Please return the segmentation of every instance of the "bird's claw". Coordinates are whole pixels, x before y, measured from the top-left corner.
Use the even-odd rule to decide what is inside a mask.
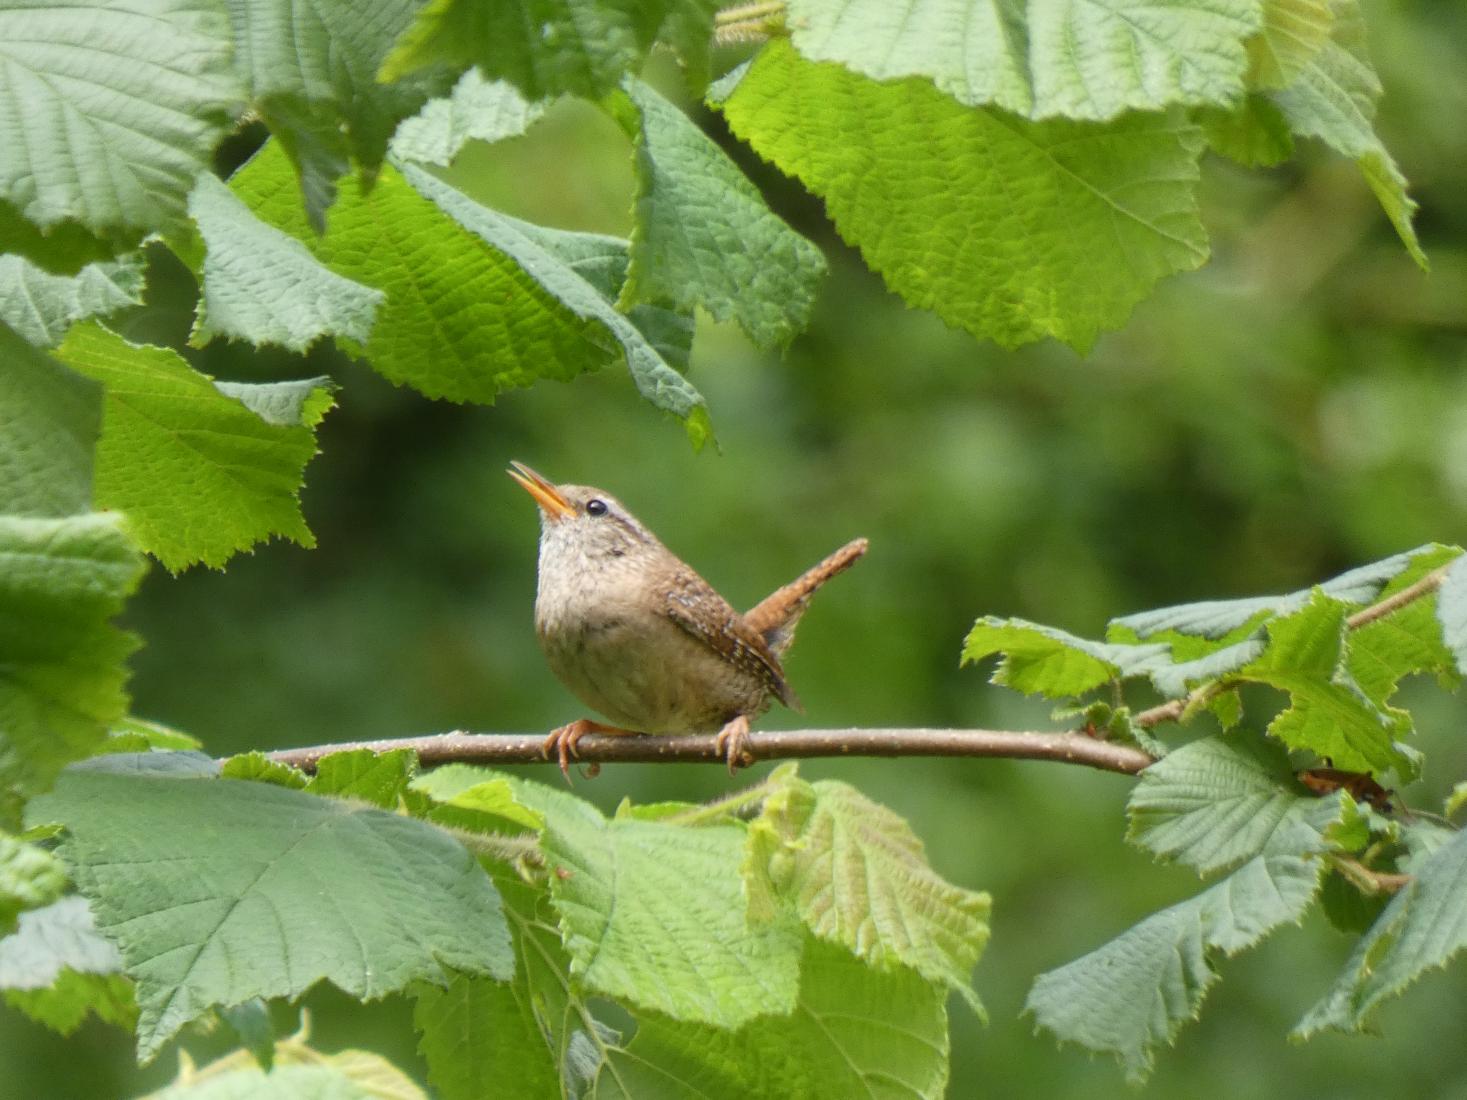
[[[715,745],[717,753],[726,760],[730,775],[736,775],[738,768],[748,766],[755,762],[755,758],[749,750],[747,745],[750,729],[748,719],[746,715],[738,715],[723,726],[717,735]]]
[[[579,719],[552,730],[543,743],[542,754],[546,760],[556,759],[566,781],[570,784],[569,766],[571,759],[578,758],[577,745],[581,737],[592,730],[592,724],[585,719]]]

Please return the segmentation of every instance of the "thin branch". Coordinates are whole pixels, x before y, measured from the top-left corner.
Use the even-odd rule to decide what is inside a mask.
[[[1427,595],[1439,588],[1452,563],[1448,563],[1434,570],[1407,587],[1349,616],[1344,622],[1349,630],[1358,629],[1391,614],[1410,603]],[[1132,721],[1143,728],[1150,728],[1163,722],[1176,720],[1193,705],[1204,700],[1207,693],[1218,691],[1219,681],[1214,681],[1200,686],[1188,695],[1163,703],[1138,713]]]
[[[925,728],[853,728],[752,732],[746,746],[756,760],[852,756],[881,757],[923,756],[1012,758],[1070,763],[1125,774],[1137,774],[1155,760],[1136,747],[1095,739],[1084,734]],[[456,732],[428,736],[330,744],[274,751],[270,758],[310,771],[325,754],[360,748],[380,752],[396,749],[412,749],[424,765],[459,763],[503,765],[545,762],[543,734],[476,734]],[[619,736],[588,734],[578,742],[578,758],[585,763],[630,762],[722,762],[714,734]]]
[[[1331,865],[1363,892],[1370,895],[1382,893],[1394,894],[1411,883],[1413,877],[1408,874],[1378,871],[1367,866],[1355,859],[1334,852],[1328,858]]]
[[[1351,629],[1357,629],[1386,616],[1406,605],[1438,589],[1453,563],[1448,563],[1427,574],[1413,584],[1374,604],[1365,608],[1346,619],[1346,625]]]

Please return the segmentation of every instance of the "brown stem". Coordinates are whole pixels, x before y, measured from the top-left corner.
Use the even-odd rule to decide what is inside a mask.
[[[746,746],[756,760],[852,756],[885,757],[917,756],[1014,758],[1072,763],[1124,774],[1137,774],[1155,760],[1136,747],[1097,740],[1084,734],[925,728],[853,728],[751,732]],[[270,758],[310,771],[328,753],[363,748],[378,752],[404,748],[414,750],[423,765],[462,763],[503,765],[545,762],[543,734],[476,734],[456,732],[438,735],[330,744],[270,752]],[[623,762],[721,762],[714,734],[615,736],[588,734],[577,742],[578,759],[588,763]]]

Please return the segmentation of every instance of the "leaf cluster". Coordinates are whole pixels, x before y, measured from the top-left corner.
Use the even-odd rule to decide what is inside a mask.
[[[147,1062],[182,1028],[219,1013],[231,1021],[264,998],[298,998],[323,979],[364,1001],[395,993],[411,996],[432,1084],[443,1097],[713,1095],[844,1097],[897,1083],[910,1095],[940,1097],[947,1075],[946,997],[957,988],[977,1007],[969,977],[987,939],[988,898],[942,881],[903,821],[842,783],[805,782],[790,765],[724,804],[623,807],[611,818],[571,793],[482,768],[457,764],[418,776],[411,753],[357,751],[325,757],[313,778],[254,754],[218,764],[194,752],[118,753],[75,766],[27,811],[30,825],[65,827],[57,852],[78,892],[24,915],[20,933],[0,942],[0,981],[11,990],[48,985],[62,969],[108,981],[72,995],[77,1010],[107,1013],[104,990],[136,998],[138,1057]],[[170,1096],[213,1096],[214,1073],[193,1082],[187,1066]],[[635,1023],[634,1034],[603,1006],[615,1002]],[[293,1077],[287,1056],[269,1074]]]
[[[1156,1046],[1172,1042],[1181,1024],[1197,1015],[1221,959],[1247,949],[1284,923],[1298,924],[1316,899],[1341,930],[1363,936],[1339,980],[1303,1018],[1293,1034],[1303,1039],[1327,1027],[1361,1031],[1375,1006],[1432,967],[1442,966],[1463,946],[1460,925],[1459,835],[1435,815],[1414,814],[1383,782],[1403,787],[1419,775],[1424,760],[1410,745],[1412,716],[1390,702],[1403,678],[1427,673],[1454,687],[1467,667],[1463,647],[1464,557],[1458,547],[1428,545],[1283,596],[1189,604],[1114,619],[1103,642],[1020,620],[981,619],[966,639],[965,662],[1000,655],[993,682],[1060,701],[1063,713],[1083,715],[1091,734],[1136,740],[1159,760],[1144,771],[1129,801],[1129,839],[1161,860],[1182,862],[1216,881],[1201,893],[1152,915],[1093,952],[1036,979],[1026,1006],[1040,1025],[1061,1040],[1116,1055],[1134,1081],[1149,1074]],[[1190,723],[1204,714],[1215,730],[1175,747],[1161,735],[1166,722]],[[1138,713],[1126,705],[1126,691],[1135,683],[1169,700]]]

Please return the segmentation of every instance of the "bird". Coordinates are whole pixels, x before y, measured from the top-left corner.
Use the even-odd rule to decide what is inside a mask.
[[[535,622],[537,637],[551,670],[583,703],[610,721],[581,718],[550,731],[542,747],[546,759],[556,759],[567,779],[578,741],[586,734],[643,735],[717,731],[716,747],[732,772],[753,760],[746,747],[750,724],[776,700],[797,712],[802,708],[781,664],[814,591],[859,560],[869,547],[867,538],[855,538],[742,614],[687,564],[676,556],[616,498],[601,489],[577,484],[555,484],[517,460],[506,471],[538,504],[540,519]]]

